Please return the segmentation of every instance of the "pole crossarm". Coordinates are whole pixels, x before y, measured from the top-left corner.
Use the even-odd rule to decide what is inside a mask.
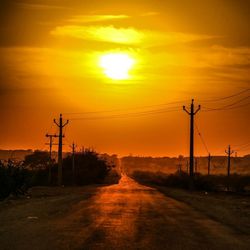
[[[54,134],[48,134],[48,133],[44,136],[49,137],[58,137],[58,135]]]
[[[194,116],[201,108],[200,104],[197,109],[194,113]]]
[[[236,151],[233,150],[229,151],[225,150],[225,152],[227,155],[231,155]]]
[[[69,120],[68,120],[61,126],[64,127],[69,123]]]
[[[183,110],[187,113],[189,114],[187,115],[191,115],[190,111],[189,113],[185,106],[183,106]]]
[[[55,124],[59,127],[61,126],[57,123],[56,119],[53,120]]]

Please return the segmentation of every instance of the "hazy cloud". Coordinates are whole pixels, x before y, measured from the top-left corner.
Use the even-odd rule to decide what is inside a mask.
[[[39,4],[33,3],[15,3],[17,7],[18,7],[30,10],[45,10],[62,9],[67,9],[68,7],[56,5]]]
[[[130,17],[127,15],[78,15],[76,16],[71,17],[73,18],[68,19],[69,22],[74,23],[86,23],[97,22],[110,20],[121,19],[125,19]]]
[[[159,12],[146,12],[140,15],[141,16],[145,17],[150,16],[154,16],[159,15]]]
[[[193,34],[189,34],[174,32],[166,32],[146,30],[140,30],[133,28],[119,28],[112,26],[91,26],[69,25],[64,26],[59,26],[52,30],[51,34],[55,36],[61,36],[75,38],[85,40],[91,40],[123,44],[137,45],[138,44],[143,45],[143,47],[158,46],[156,45],[165,44],[186,43],[188,42],[200,40],[213,38],[213,36],[205,35]]]

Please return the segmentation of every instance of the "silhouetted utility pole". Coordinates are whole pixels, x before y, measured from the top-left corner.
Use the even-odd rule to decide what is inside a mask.
[[[49,170],[48,183],[51,184],[52,172],[51,174],[52,160],[52,147],[53,145],[57,145],[58,144],[53,144],[53,138],[58,137],[58,135],[54,134],[48,134],[48,133],[44,136],[49,137],[49,143],[46,143],[46,145],[49,145],[49,153],[50,157]]]
[[[191,104],[190,108],[190,112],[188,111],[187,110],[185,106],[183,106],[183,110],[187,112],[190,117],[190,154],[189,167],[189,171],[190,177],[193,177],[194,173],[194,168],[193,170],[194,164],[194,117],[196,113],[200,110],[200,104],[195,112],[194,109],[194,100],[193,98]]]
[[[63,121],[62,114],[60,114],[59,121],[59,123],[57,123],[56,119],[54,119],[54,123],[59,127],[59,133],[58,138],[59,136],[58,151],[58,184],[59,186],[62,185],[62,145],[63,145],[62,141],[64,136],[63,133],[63,127],[64,127],[68,124],[69,120],[67,120],[63,125]]]
[[[228,150],[225,150],[225,152],[228,156],[228,162],[227,175],[230,176],[230,169],[231,165],[230,167],[231,163],[231,156],[234,152],[235,151],[231,150],[230,144],[228,147]]]
[[[210,175],[210,168],[211,160],[211,156],[209,152],[208,159],[208,175]]]
[[[72,182],[74,186],[75,184],[75,152],[76,144],[75,146],[74,141],[72,145],[73,146],[69,146],[72,148]]]
[[[182,170],[182,165],[183,164],[179,163],[175,166],[177,166],[177,170],[178,174],[181,174]]]

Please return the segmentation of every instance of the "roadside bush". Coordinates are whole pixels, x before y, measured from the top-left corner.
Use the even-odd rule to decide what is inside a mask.
[[[50,157],[48,152],[44,151],[35,150],[32,154],[26,155],[23,164],[24,166],[29,168],[30,169],[35,170],[46,169],[50,161]]]
[[[184,172],[177,172],[174,174],[168,175],[167,174],[165,178],[166,180],[164,184],[165,184],[164,186],[174,187],[179,188],[188,188],[190,185],[190,180],[188,175]]]
[[[218,184],[216,176],[210,176],[198,174],[197,173],[194,177],[193,186],[195,190],[204,191],[217,191],[219,186],[219,182]],[[188,177],[189,179],[189,176]]]
[[[167,175],[160,173],[162,172],[154,172],[138,171],[134,171],[131,175],[131,177],[135,179],[139,182],[143,184],[149,184],[158,185],[160,186],[165,184]]]
[[[75,154],[75,180],[73,180],[72,163],[72,156],[69,156],[63,160],[63,183],[67,185],[71,185],[74,181],[76,185],[83,185],[95,183],[102,183],[107,175],[111,169],[111,166],[104,160],[99,158],[97,153],[94,151],[84,151],[83,153],[79,153]]]
[[[188,189],[191,187],[196,190],[201,191],[223,191],[242,192],[246,191],[247,187],[250,187],[250,176],[232,175],[230,177],[221,175],[212,175],[208,176],[197,174],[195,176],[192,183],[188,174],[184,172],[177,172],[174,174],[170,174],[170,175],[158,172],[159,173],[148,172],[136,171],[130,176],[135,179],[139,182],[144,184],[164,186],[177,188]]]
[[[224,178],[224,186],[228,188],[229,191],[236,192],[244,192],[249,185],[250,187],[250,176],[242,176],[235,174],[228,177],[229,176],[226,176]]]
[[[32,172],[32,176],[30,180],[31,187],[32,186],[40,186],[49,185],[48,180],[48,170],[40,169],[42,170],[33,170]]]
[[[21,166],[15,166],[10,161],[6,167],[2,164],[0,164],[0,199],[3,199],[7,197],[11,194],[17,195],[24,194],[27,190],[30,185],[30,173]]]

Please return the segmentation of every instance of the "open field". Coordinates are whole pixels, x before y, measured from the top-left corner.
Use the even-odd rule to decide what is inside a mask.
[[[184,193],[173,190],[160,190],[142,185],[123,175],[118,185],[105,186],[95,185],[83,187],[53,188],[37,187],[30,190],[30,196],[17,199],[9,199],[1,202],[0,215],[1,226],[0,231],[0,239],[1,249],[107,249],[247,249],[250,243],[249,236],[249,212],[250,208],[249,199],[234,197],[228,198],[209,195],[202,198],[201,194]],[[215,216],[219,209],[224,209],[219,213],[225,215],[222,219]],[[232,224],[227,221],[227,216],[232,217]]]

